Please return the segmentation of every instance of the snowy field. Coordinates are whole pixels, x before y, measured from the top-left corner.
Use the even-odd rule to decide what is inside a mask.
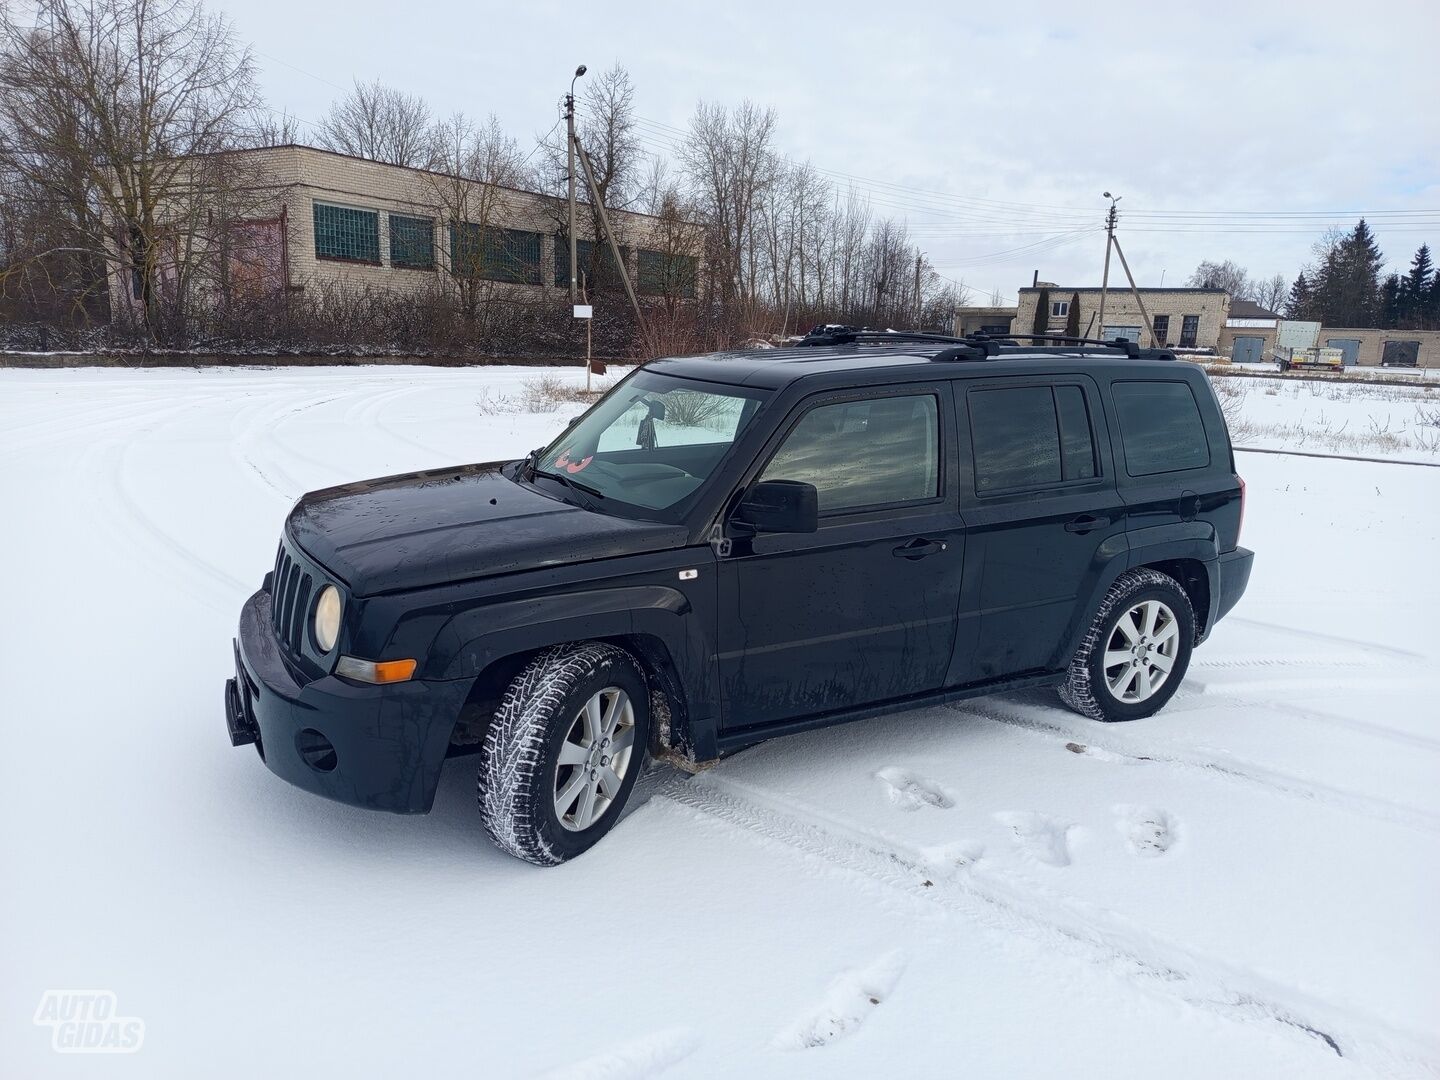
[[[1242,454],[1249,495],[1243,542],[1258,552],[1248,596],[1197,655],[1184,689],[1160,716],[1131,725],[1098,725],[1058,708],[1050,694],[998,697],[789,738],[746,752],[698,778],[649,777],[645,801],[590,855],[541,871],[492,850],[476,821],[473,764],[452,762],[429,817],[372,815],[292,789],[226,740],[220,697],[237,613],[271,563],[283,514],[302,491],[354,478],[524,453],[580,408],[533,412],[535,369],[344,368],[264,371],[0,371],[0,560],[7,577],[0,633],[0,858],[0,1076],[213,1077],[382,1075],[640,1077],[1420,1077],[1440,1074],[1440,716],[1436,703],[1440,469]],[[113,990],[118,1013],[145,1021],[141,1050],[109,1057],[59,1055],[33,1016],[48,989]],[[1250,388],[1242,412],[1257,427],[1368,407]]]

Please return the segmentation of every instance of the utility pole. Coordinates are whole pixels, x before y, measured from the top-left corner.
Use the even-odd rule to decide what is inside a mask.
[[[567,152],[569,283],[570,302],[573,308],[578,303],[577,270],[575,150],[576,140],[574,112],[574,91],[575,81],[586,73],[587,67],[583,63],[576,68],[569,93],[565,99],[565,116],[567,123]]]
[[[591,161],[583,146],[576,140],[571,140],[574,151],[579,158],[585,174],[593,205],[598,212],[603,229],[621,280],[636,316],[637,325],[644,335],[645,329],[645,322],[621,252],[608,216],[601,193],[595,180]]]
[[[1105,313],[1108,290],[1108,279],[1111,249],[1118,216],[1116,206],[1121,197],[1113,196],[1107,191],[1102,194],[1112,201],[1107,215],[1106,224],[1107,237],[1105,250],[1104,265],[1098,320],[1100,328],[1099,332],[1103,337],[1105,330]]]
[[[1112,235],[1111,241],[1120,260],[1143,320],[1145,330],[1150,336],[1152,346],[1158,347],[1159,343],[1154,331],[1152,322],[1145,307],[1138,288],[1132,275],[1117,237]]]
[[[915,330],[922,330],[923,308],[921,294],[922,254],[917,250],[915,268]]]

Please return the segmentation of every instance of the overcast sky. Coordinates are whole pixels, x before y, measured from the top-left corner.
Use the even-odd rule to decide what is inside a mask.
[[[288,0],[226,0],[221,5],[256,51],[270,104],[313,123],[353,78],[380,80],[428,99],[436,112],[494,113],[526,147],[551,126],[576,63],[597,72],[618,61],[632,73],[646,144],[660,152],[702,98],[734,103],[746,98],[777,108],[781,151],[867,193],[876,212],[904,218],[941,272],[970,284],[977,304],[995,289],[1011,300],[1033,274],[1067,285],[1099,282],[1104,239],[1101,227],[1106,189],[1122,195],[1121,239],[1141,285],[1182,284],[1200,259],[1234,258],[1254,275],[1293,275],[1326,225],[1352,226],[1358,210],[1368,212],[1391,267],[1402,268],[1422,241],[1440,243],[1440,0],[1211,3],[989,3],[839,3],[721,0],[712,3],[386,2],[304,5]]]

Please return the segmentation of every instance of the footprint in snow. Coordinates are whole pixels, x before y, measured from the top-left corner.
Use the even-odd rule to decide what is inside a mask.
[[[693,1053],[700,1044],[700,1035],[691,1028],[674,1028],[653,1033],[612,1047],[593,1056],[544,1073],[535,1080],[611,1080],[649,1078],[657,1076]]]
[[[876,776],[885,787],[891,802],[901,810],[916,811],[924,805],[947,810],[955,805],[954,800],[938,783],[899,767],[886,767],[878,771]]]
[[[1067,835],[1072,826],[1060,822],[1037,812],[1000,812],[993,815],[995,819],[1012,830],[1022,851],[1036,860],[1051,866],[1062,867],[1070,865],[1071,859]]]
[[[1113,808],[1116,818],[1116,826],[1125,839],[1128,850],[1136,856],[1153,857],[1165,854],[1176,843],[1177,823],[1168,813],[1161,809],[1120,803]]]
[[[884,955],[865,968],[843,972],[833,980],[825,996],[817,1007],[794,1024],[777,1034],[773,1045],[783,1049],[803,1049],[823,1046],[851,1035],[858,1031],[877,1007],[892,994],[904,970],[907,957],[898,950]]]

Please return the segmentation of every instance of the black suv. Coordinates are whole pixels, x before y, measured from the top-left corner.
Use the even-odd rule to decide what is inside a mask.
[[[404,813],[429,811],[446,758],[478,754],[481,822],[504,851],[542,865],[583,853],[613,825],[648,756],[690,769],[770,737],[1013,688],[1054,685],[1067,705],[1099,721],[1135,720],[1161,709],[1183,680],[1192,651],[1242,595],[1253,555],[1238,544],[1245,497],[1218,402],[1201,368],[1125,343],[1044,344],[841,331],[811,336],[803,347],[660,360],[636,369],[546,447],[521,461],[470,465],[348,484],[304,496],[286,519],[275,568],[243,608],[225,711],[233,744],[255,743],[269,769],[305,789],[361,806]]]

